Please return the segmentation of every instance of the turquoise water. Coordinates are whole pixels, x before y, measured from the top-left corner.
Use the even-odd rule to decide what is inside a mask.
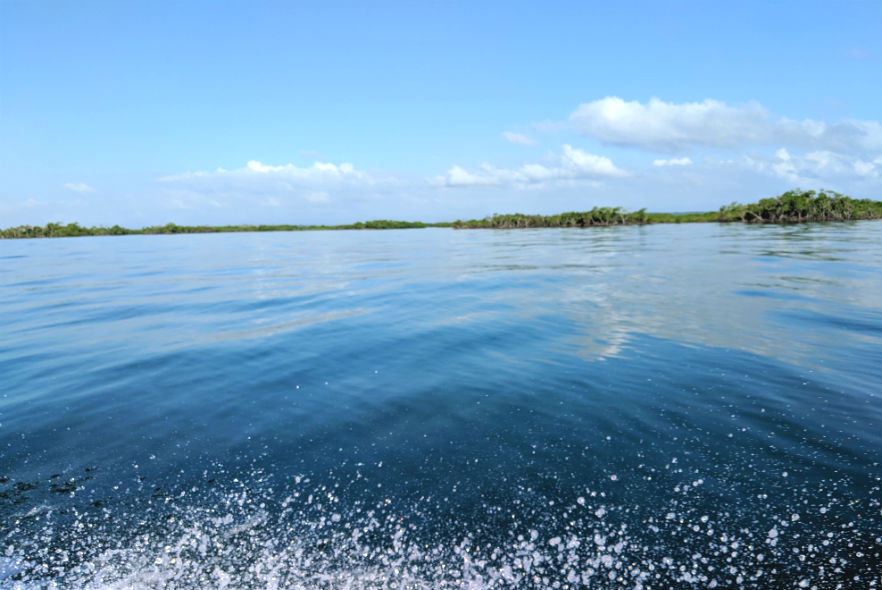
[[[865,588],[880,578],[882,416],[882,223],[859,222],[789,226],[695,225],[494,231],[424,230],[110,237],[0,242],[0,588],[138,588],[670,588]]]

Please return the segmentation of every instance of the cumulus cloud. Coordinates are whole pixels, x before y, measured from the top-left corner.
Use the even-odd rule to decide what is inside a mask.
[[[878,152],[882,147],[882,124],[876,121],[848,120],[833,124],[809,119],[800,121],[774,116],[760,104],[754,102],[734,107],[717,100],[707,99],[701,102],[670,103],[654,98],[648,102],[626,101],[618,97],[608,97],[580,105],[570,116],[570,122],[579,133],[606,143],[668,153],[675,153],[697,147],[731,149],[749,146],[782,144],[807,149],[817,149],[845,153],[861,153]]]
[[[779,148],[771,158],[754,154],[744,156],[742,160],[732,163],[740,163],[752,170],[783,179],[795,184],[813,185],[819,183],[842,180],[870,180],[882,177],[882,156],[869,160],[847,156],[826,150],[814,151],[799,155],[793,155],[784,148]]]
[[[350,209],[363,202],[375,200],[377,194],[387,194],[399,185],[398,179],[358,169],[350,162],[334,163],[317,161],[307,166],[299,166],[291,163],[277,165],[251,160],[242,167],[234,169],[218,168],[212,171],[196,171],[167,176],[157,179],[166,202],[171,208],[207,212],[216,209],[247,209],[251,212],[272,209],[276,215],[308,215],[312,212],[324,211],[329,217],[336,208]],[[304,219],[329,219],[315,215]]]
[[[485,163],[475,172],[471,172],[459,166],[454,166],[443,176],[433,179],[432,183],[454,187],[465,186],[537,185],[560,180],[593,179],[609,177],[623,176],[627,173],[616,166],[609,158],[585,152],[569,145],[563,145],[561,153],[552,157],[547,164],[535,163],[525,164],[516,169],[498,168]]]
[[[85,193],[91,193],[96,192],[94,188],[84,183],[73,183],[69,182],[64,184],[63,187],[68,190],[73,192],[82,194]]]
[[[683,157],[681,158],[661,159],[657,159],[653,161],[653,166],[685,166],[690,165],[694,162],[688,157]]]
[[[231,170],[219,168],[214,171],[198,171],[168,176],[158,179],[162,182],[168,182],[189,181],[203,179],[244,179],[261,180],[272,179],[311,184],[316,183],[344,181],[350,183],[359,183],[374,184],[379,180],[364,172],[359,171],[350,163],[345,162],[340,164],[317,162],[308,167],[300,167],[293,164],[275,165],[264,164],[255,160],[251,160],[242,168]]]
[[[506,131],[501,134],[504,139],[509,142],[516,145],[523,146],[532,146],[536,143],[531,138],[523,134],[518,133],[514,132]]]

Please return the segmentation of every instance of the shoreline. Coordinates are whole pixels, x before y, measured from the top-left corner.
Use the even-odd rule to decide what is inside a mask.
[[[75,222],[64,225],[58,222],[37,226],[22,225],[0,230],[0,239],[21,239],[96,236],[258,232],[293,231],[416,229],[432,227],[447,227],[455,229],[506,229],[600,227],[604,226],[697,223],[793,224],[815,222],[835,222],[882,219],[882,202],[868,199],[855,199],[834,192],[793,190],[776,197],[768,198],[746,205],[734,202],[715,211],[699,213],[648,213],[645,209],[629,212],[620,207],[595,207],[589,211],[560,213],[555,215],[495,214],[478,220],[426,223],[418,221],[404,221],[383,219],[339,225],[260,225],[184,226],[173,223],[136,229],[115,226],[84,227]]]

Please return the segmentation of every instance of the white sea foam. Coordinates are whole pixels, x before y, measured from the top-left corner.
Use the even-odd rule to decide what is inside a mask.
[[[657,588],[766,587],[769,580],[792,580],[791,587],[835,587],[836,582],[869,571],[854,570],[851,529],[785,536],[783,527],[800,526],[792,511],[765,517],[751,528],[729,526],[724,513],[698,512],[687,504],[647,518],[643,527],[634,527],[627,516],[628,507],[611,505],[573,515],[578,498],[560,504],[559,512],[545,512],[542,528],[522,525],[525,514],[515,514],[505,531],[489,534],[476,523],[473,530],[445,528],[437,519],[437,505],[399,507],[400,502],[345,502],[328,486],[304,483],[300,478],[277,502],[271,489],[256,491],[239,482],[233,490],[197,498],[192,504],[162,502],[160,511],[152,504],[143,512],[126,512],[103,517],[83,512],[67,518],[52,513],[19,524],[0,559],[0,587],[21,590],[48,587],[95,589],[250,588],[302,589],[465,588],[473,589],[574,587],[603,588]],[[867,564],[879,557],[880,540],[860,548]],[[438,533],[426,534],[433,522]]]

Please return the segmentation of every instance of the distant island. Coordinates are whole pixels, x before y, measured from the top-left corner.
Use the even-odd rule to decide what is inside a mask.
[[[768,223],[777,224],[875,219],[882,219],[882,202],[868,199],[856,199],[831,191],[803,191],[798,189],[750,204],[731,203],[716,211],[701,213],[647,213],[645,209],[629,212],[620,207],[598,207],[582,212],[568,212],[549,216],[522,214],[496,214],[477,220],[430,223],[388,220],[377,220],[341,225],[268,225],[182,226],[172,223],[135,229],[124,228],[117,225],[110,227],[84,227],[74,223],[49,223],[45,226],[24,225],[0,230],[0,239],[121,235],[285,231],[406,229],[433,227],[452,227],[458,229],[483,229],[543,228],[711,222],[726,223]]]

